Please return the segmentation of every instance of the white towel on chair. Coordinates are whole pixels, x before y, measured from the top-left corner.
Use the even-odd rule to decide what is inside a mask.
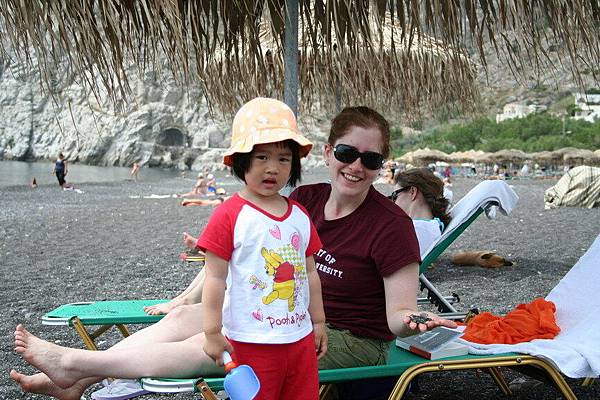
[[[499,180],[488,180],[482,182],[477,185],[462,198],[450,211],[451,221],[442,234],[427,250],[424,254],[427,254],[435,246],[444,240],[458,227],[466,221],[481,207],[486,211],[486,215],[492,219],[495,215],[496,206],[505,215],[509,215],[516,204],[518,200],[518,196],[510,186],[503,181]]]
[[[538,356],[550,361],[563,373],[572,378],[596,377],[600,375],[600,311],[600,281],[597,276],[600,271],[600,234],[588,250],[548,295],[545,299],[556,303],[556,320],[561,332],[553,339],[537,339],[530,342],[511,345],[499,344],[484,345],[463,341],[470,346],[470,354],[495,354],[507,352],[518,352]]]

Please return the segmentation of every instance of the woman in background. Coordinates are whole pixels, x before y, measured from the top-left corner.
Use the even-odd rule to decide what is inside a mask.
[[[389,197],[396,204],[412,219],[419,244],[421,257],[426,253],[434,242],[440,237],[443,231],[450,221],[450,217],[447,213],[449,202],[444,195],[444,184],[429,168],[415,168],[398,173],[395,181],[399,188],[394,191]]]

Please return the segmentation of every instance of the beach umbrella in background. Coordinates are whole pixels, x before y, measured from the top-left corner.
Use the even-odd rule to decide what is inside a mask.
[[[405,164],[412,164],[413,162],[412,156],[413,152],[414,151],[408,151],[401,156],[395,159],[395,161]]]
[[[578,151],[578,149],[573,147],[565,147],[553,151],[551,152],[552,156],[552,163],[555,165],[564,165],[565,161],[564,157],[565,157],[566,154],[573,153]]]
[[[547,165],[552,163],[553,156],[551,151],[541,151],[539,152],[531,153],[530,155],[533,160],[537,163],[538,163],[542,165]]]
[[[475,162],[477,157],[486,153],[481,150],[466,150],[468,151],[456,152],[450,153],[449,156],[454,163],[471,163]]]
[[[424,166],[441,161],[444,162],[450,162],[451,160],[447,153],[443,152],[439,150],[426,148],[424,149],[418,149],[414,151],[411,155],[412,163],[417,165]]]
[[[475,157],[474,160],[475,163],[488,165],[493,163],[495,162],[493,156],[494,153],[489,153],[485,152],[482,154],[480,154]]]
[[[596,163],[597,156],[593,151],[586,149],[578,149],[565,153],[563,157],[565,164],[570,165],[592,165]]]
[[[520,163],[531,157],[524,152],[520,150],[514,149],[509,149],[507,150],[500,150],[496,152],[491,154],[490,158],[497,163]]]
[[[600,36],[596,33],[600,22],[597,1],[579,0],[549,0],[542,2],[520,2],[466,0],[461,2],[433,1],[351,0],[223,0],[137,1],[109,0],[66,2],[4,0],[0,12],[0,50],[3,59],[9,59],[8,50],[42,72],[46,87],[52,88],[51,80],[57,68],[70,71],[87,87],[99,94],[102,86],[116,103],[130,95],[129,74],[168,69],[179,83],[199,86],[210,104],[225,112],[234,107],[229,96],[223,100],[212,93],[222,93],[222,80],[236,80],[240,87],[237,105],[263,92],[244,91],[243,83],[268,72],[280,54],[284,54],[284,79],[283,98],[289,105],[297,100],[298,87],[320,87],[319,80],[335,78],[328,83],[340,89],[342,98],[355,99],[352,91],[363,90],[385,93],[381,98],[371,97],[379,109],[406,109],[422,101],[394,96],[390,88],[404,89],[403,79],[409,80],[429,69],[427,56],[386,60],[386,23],[390,25],[393,38],[391,52],[403,53],[395,43],[412,50],[421,46],[423,34],[430,35],[452,54],[446,61],[435,63],[427,88],[444,89],[446,82],[439,76],[450,76],[454,73],[468,75],[459,56],[467,46],[474,50],[483,68],[487,68],[484,42],[489,44],[515,74],[527,78],[544,70],[555,70],[561,66],[553,64],[548,56],[547,43],[559,43],[552,48],[562,57],[570,57],[575,78],[592,65],[600,65]],[[262,52],[259,27],[264,20],[276,40],[277,51]],[[447,94],[462,105],[467,90]],[[215,63],[220,69],[219,82],[207,74]],[[333,73],[322,78],[322,63],[328,60]],[[301,74],[298,80],[298,51],[310,57],[300,64]],[[367,74],[363,62],[370,58],[373,71]],[[308,95],[300,97],[301,104],[311,104]],[[425,102],[431,94],[427,90],[419,94]],[[298,46],[298,37],[304,38],[304,49]],[[420,68],[413,74],[411,68],[418,64]],[[382,67],[394,68],[391,72]]]

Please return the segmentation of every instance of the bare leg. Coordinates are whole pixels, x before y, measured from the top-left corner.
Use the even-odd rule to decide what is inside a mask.
[[[84,380],[78,382],[72,386],[66,389],[61,388],[51,381],[46,374],[42,373],[35,374],[30,376],[19,373],[12,369],[10,373],[10,378],[14,380],[21,388],[24,392],[40,394],[51,396],[61,400],[79,400],[86,389],[88,387],[102,379],[100,378],[91,378]]]
[[[107,375],[133,379],[145,376],[157,376],[175,378],[197,376],[201,374],[215,373],[220,370],[208,356],[201,350],[205,340],[204,334],[199,334],[180,342],[154,344],[150,352],[148,346],[140,346],[123,348],[118,351],[94,351],[65,348],[40,339],[28,332],[22,325],[18,325],[15,334],[15,349],[28,363],[44,372],[58,387],[66,389],[76,384],[81,379]]]
[[[156,323],[138,331],[118,343],[107,351],[129,347],[160,343],[182,341],[195,335],[202,332],[201,304],[193,304],[191,305],[183,305],[174,309],[163,318]]]
[[[162,342],[177,341],[186,339],[200,332],[202,324],[200,305],[179,307],[157,323],[139,331],[126,338],[107,351],[111,352],[125,347],[140,346]],[[71,386],[65,389],[58,386],[44,373],[40,373],[30,376],[19,373],[13,370],[9,376],[18,383],[24,391],[52,396],[62,400],[78,400],[87,387],[100,381],[107,374],[103,372],[103,377],[93,377],[77,381]],[[217,368],[214,374],[223,373]]]

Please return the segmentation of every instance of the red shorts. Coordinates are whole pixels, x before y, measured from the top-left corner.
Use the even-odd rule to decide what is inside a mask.
[[[314,334],[311,333],[304,338],[296,342],[288,344],[260,344],[239,342],[229,339],[234,348],[233,360],[239,365],[245,364],[251,366],[260,381],[260,390],[255,400],[278,400],[282,399],[291,400],[317,400],[319,396],[319,383]]]

